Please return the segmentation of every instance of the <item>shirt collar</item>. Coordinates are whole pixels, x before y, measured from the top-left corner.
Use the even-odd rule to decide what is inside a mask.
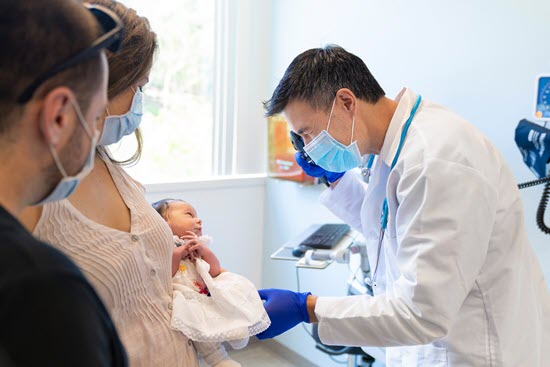
[[[397,151],[400,139],[402,128],[409,116],[412,108],[416,100],[416,96],[409,88],[404,87],[399,93],[395,99],[398,104],[387,130],[379,156],[389,168],[391,165]]]

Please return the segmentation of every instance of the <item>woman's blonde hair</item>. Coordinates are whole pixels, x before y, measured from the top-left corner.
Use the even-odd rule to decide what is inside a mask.
[[[147,18],[139,16],[134,9],[128,8],[120,2],[113,0],[91,0],[90,3],[102,5],[110,9],[118,15],[124,24],[124,34],[119,52],[115,54],[109,53],[108,55],[109,72],[108,95],[109,101],[126,91],[148,75],[152,67],[155,54],[158,49],[157,36],[151,29]],[[134,131],[137,142],[137,150],[130,158],[120,161],[115,160],[109,153],[105,147],[100,146],[97,148],[107,154],[113,163],[121,165],[131,165],[137,163],[141,157],[143,146],[143,138],[139,128]]]

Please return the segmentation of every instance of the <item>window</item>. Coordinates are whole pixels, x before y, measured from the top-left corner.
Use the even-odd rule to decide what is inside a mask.
[[[214,52],[215,0],[186,0],[182,1],[164,0],[126,0],[124,4],[136,10],[139,15],[147,17],[158,39],[159,51],[150,76],[150,82],[144,87],[144,104],[145,110],[141,127],[144,139],[144,148],[142,158],[138,164],[127,169],[135,178],[145,183],[176,181],[195,176],[209,176],[212,172],[212,149],[214,112],[213,103]],[[135,150],[135,139],[133,135],[125,138],[118,146],[111,147],[116,158],[129,157]]]
[[[159,51],[150,76],[150,82],[144,89],[144,103],[145,111],[141,127],[144,139],[144,148],[142,158],[136,166],[126,168],[130,174],[143,183],[175,182],[217,175],[228,175],[265,172],[266,160],[266,125],[260,101],[266,99],[269,82],[267,43],[269,22],[265,20],[269,9],[267,3],[250,0],[241,0],[237,2],[222,0],[124,0],[125,5],[136,10],[139,15],[147,17],[158,39]],[[111,148],[115,157],[121,159],[128,157],[135,151],[135,139],[132,135]]]

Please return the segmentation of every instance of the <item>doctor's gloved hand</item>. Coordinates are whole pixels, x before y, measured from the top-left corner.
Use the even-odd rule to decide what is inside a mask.
[[[313,163],[308,163],[302,156],[301,152],[295,152],[295,159],[298,164],[307,175],[314,177],[321,177],[325,176],[330,184],[331,183],[336,181],[342,177],[346,172],[333,172],[327,171],[321,167]]]
[[[271,324],[268,329],[256,336],[261,340],[274,337],[285,332],[302,322],[310,323],[307,307],[307,297],[312,293],[300,293],[282,289],[273,289],[264,289],[258,291],[261,299],[265,301],[264,307],[271,320]]]

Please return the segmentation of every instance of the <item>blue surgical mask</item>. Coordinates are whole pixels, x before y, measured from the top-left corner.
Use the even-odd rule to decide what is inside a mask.
[[[353,140],[355,115],[352,120],[352,125],[350,145],[346,146],[332,137],[328,132],[335,103],[335,99],[334,101],[331,110],[326,130],[324,130],[303,148],[307,154],[317,165],[330,172],[344,172],[357,167],[362,163],[361,155],[357,146],[357,142]]]
[[[64,169],[58,156],[55,150],[50,143],[49,148],[50,152],[58,169],[63,176],[62,180],[55,187],[45,198],[34,204],[35,205],[42,205],[51,202],[66,199],[75,190],[80,181],[86,177],[93,168],[96,145],[98,140],[98,132],[96,131],[92,134],[88,127],[77,103],[71,100],[79,120],[91,142],[88,156],[80,172],[73,176],[69,176]]]
[[[119,142],[123,137],[132,134],[137,129],[141,122],[143,113],[143,93],[139,88],[134,93],[132,104],[129,111],[122,115],[117,115],[107,116],[104,122],[103,130],[97,145],[104,146]],[[109,114],[108,109],[107,112]]]

